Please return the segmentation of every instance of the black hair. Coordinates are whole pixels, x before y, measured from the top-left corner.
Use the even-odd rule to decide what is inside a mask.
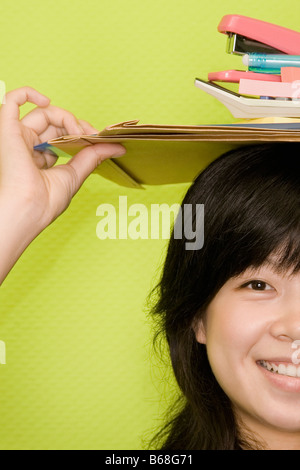
[[[180,406],[156,437],[161,450],[225,449],[255,448],[253,444],[242,436],[238,428],[230,401],[217,382],[211,370],[206,352],[206,346],[196,341],[193,325],[202,318],[208,305],[223,285],[231,278],[242,273],[249,267],[259,267],[270,260],[271,255],[276,255],[273,259],[274,268],[277,272],[292,270],[295,274],[300,268],[300,143],[273,143],[247,146],[226,153],[211,163],[197,178],[189,189],[182,203],[191,205],[204,204],[204,245],[200,250],[186,250],[186,238],[171,237],[160,282],[155,290],[156,300],[152,313],[158,324],[156,339],[162,334],[167,343],[173,369],[181,393]]]

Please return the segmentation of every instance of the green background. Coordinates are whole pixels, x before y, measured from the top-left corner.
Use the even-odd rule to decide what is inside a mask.
[[[117,208],[120,195],[128,197],[128,204],[141,203],[145,205],[180,202],[189,184],[147,187],[146,191],[124,188],[92,174],[73,201],[67,212],[35,240],[14,268],[1,288],[0,340],[6,343],[7,365],[0,365],[0,449],[141,449],[160,424],[163,412],[175,387],[166,366],[157,359],[152,348],[152,325],[147,314],[147,295],[158,279],[166,248],[166,240],[99,240],[96,235],[96,208],[103,203],[111,203]],[[164,0],[73,0],[45,1],[1,0],[0,37],[0,79],[6,83],[7,91],[26,85],[32,86],[52,99],[52,104],[67,109],[99,129],[124,120],[139,119],[141,123],[171,124],[191,124],[233,122],[231,114],[213,98],[194,87],[194,77],[206,78],[209,71],[241,68],[241,58],[225,54],[226,37],[216,31],[224,14],[242,14],[299,30],[299,1],[249,0],[178,1]],[[22,116],[34,107],[28,104],[22,108]]]

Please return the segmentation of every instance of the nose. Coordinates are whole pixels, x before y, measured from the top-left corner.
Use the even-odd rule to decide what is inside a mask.
[[[291,341],[300,340],[300,288],[299,288],[290,295],[288,300],[285,300],[284,305],[281,306],[280,312],[276,317],[272,323],[270,333],[276,338],[283,341]]]

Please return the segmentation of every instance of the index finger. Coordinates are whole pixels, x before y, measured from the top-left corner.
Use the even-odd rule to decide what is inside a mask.
[[[23,105],[27,102],[33,103],[40,107],[45,107],[49,105],[50,99],[33,88],[31,87],[22,87],[9,92],[5,94],[5,101],[1,108],[0,115],[0,119],[7,123],[13,121],[19,121],[20,116],[20,112],[19,107]]]
[[[50,105],[46,108],[42,109],[40,108],[36,108],[25,116],[21,121],[25,126],[29,127],[35,131],[38,136],[46,132],[49,126],[54,126],[59,131],[65,129],[67,134],[85,134],[84,129],[77,118],[73,114],[66,110],[55,106]]]

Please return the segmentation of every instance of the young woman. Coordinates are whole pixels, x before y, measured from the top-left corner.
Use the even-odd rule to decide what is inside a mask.
[[[171,239],[158,292],[158,299],[154,312],[169,346],[173,369],[182,394],[179,410],[159,435],[165,449],[241,449],[245,448],[300,449],[300,358],[300,276],[300,172],[298,144],[270,144],[242,148],[224,155],[208,166],[190,188],[182,204],[205,204],[205,240],[202,250],[187,251],[184,239]]]
[[[170,450],[215,449],[300,449],[300,352],[298,357],[300,338],[300,207],[299,145],[295,144],[273,144],[246,147],[224,155],[208,166],[190,188],[183,202],[196,208],[197,204],[204,204],[205,217],[204,246],[200,249],[186,250],[186,239],[171,238],[154,311],[160,331],[167,340],[174,372],[181,394],[177,404],[177,412],[156,438],[161,448]],[[66,208],[84,180],[103,159],[124,154],[124,148],[117,144],[100,144],[84,149],[66,164],[51,168],[56,158],[32,152],[34,145],[64,133],[96,132],[93,127],[64,110],[51,106],[48,99],[31,88],[23,88],[6,94],[6,104],[0,109],[0,284],[29,243]],[[29,101],[39,106],[20,121],[18,107]]]

